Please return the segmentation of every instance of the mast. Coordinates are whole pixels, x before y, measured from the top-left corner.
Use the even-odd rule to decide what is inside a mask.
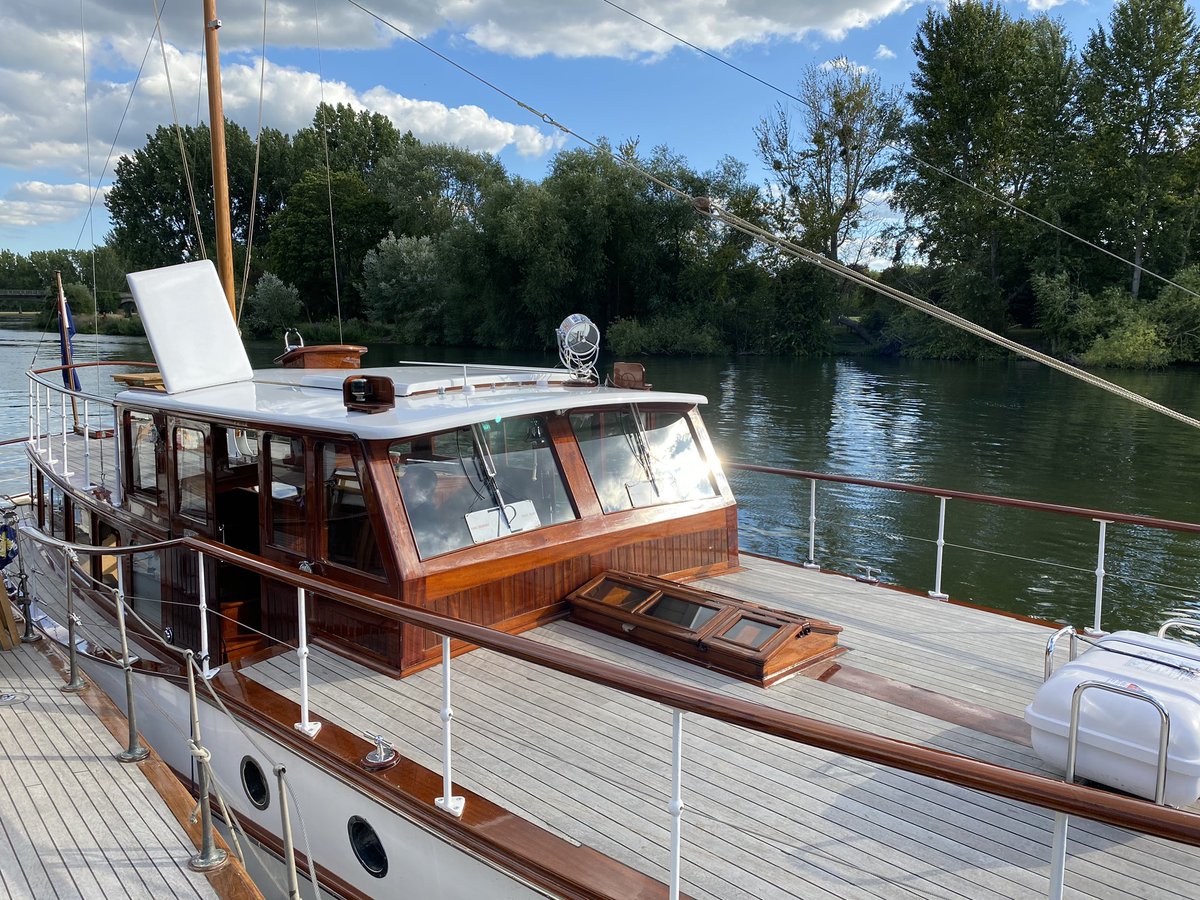
[[[216,13],[216,0],[203,0],[205,31],[205,48],[209,106],[212,167],[213,172],[217,270],[232,315],[236,323],[230,207],[219,54],[218,30],[222,24]]]

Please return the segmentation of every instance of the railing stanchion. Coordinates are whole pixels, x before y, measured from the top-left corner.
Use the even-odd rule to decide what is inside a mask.
[[[65,692],[78,692],[86,687],[87,683],[82,677],[79,670],[78,660],[76,630],[77,618],[74,611],[74,593],[72,587],[72,564],[77,558],[75,553],[70,548],[63,548],[65,598],[67,609],[67,621],[69,652],[69,682],[60,689]]]
[[[195,677],[195,664],[193,651],[188,650],[186,660],[191,716],[191,738],[189,742],[192,755],[196,762],[201,824],[201,851],[190,859],[188,865],[194,871],[212,871],[225,865],[228,861],[228,853],[214,844],[211,810],[209,761],[212,754],[202,745]]]
[[[23,613],[25,621],[24,630],[20,640],[24,643],[31,643],[41,640],[41,635],[34,631],[31,612],[33,600],[29,590],[28,575],[25,567],[23,554],[18,552],[17,560],[18,566],[18,595],[23,603]]]
[[[435,806],[457,817],[462,815],[466,798],[452,795],[452,764],[451,725],[453,717],[451,702],[451,663],[450,640],[449,636],[442,636],[443,701],[440,716],[443,726],[443,795],[435,799]]]
[[[297,588],[298,641],[297,656],[299,662],[300,676],[301,721],[293,726],[298,730],[310,737],[315,737],[323,723],[309,720],[309,709],[308,656],[306,614],[306,591],[302,588]],[[311,565],[306,570],[307,563],[300,567],[306,571],[311,571]]]
[[[682,814],[684,806],[682,798],[682,728],[683,712],[674,708],[673,713],[672,748],[672,792],[669,808],[672,819],[671,833],[669,899],[678,900],[680,892],[681,839]]]
[[[274,770],[277,777],[277,785],[280,802],[281,830],[284,846],[286,875],[288,884],[287,893],[288,900],[299,900],[300,895],[296,865],[294,843],[291,824],[287,788],[285,782],[286,767],[282,765],[275,765]]]
[[[45,386],[46,412],[45,430],[47,462],[52,468],[55,463],[53,452],[52,419],[50,395],[51,393],[49,386]]]
[[[1095,571],[1096,580],[1094,622],[1091,631],[1097,634],[1102,633],[1102,616],[1104,581],[1106,573],[1104,567],[1106,536],[1106,528],[1110,521],[1102,519],[1094,519],[1099,525],[1098,551],[1097,564]]]
[[[810,479],[810,508],[808,521],[809,525],[809,536],[808,555],[806,560],[803,564],[803,568],[815,570],[820,568],[815,559],[816,502],[817,492],[817,479]]]
[[[60,392],[60,413],[63,466],[62,473],[64,477],[68,476],[72,474],[69,470],[69,465],[67,444],[66,392]]]
[[[945,527],[946,497],[939,497],[939,512],[935,575],[935,585],[933,590],[928,593],[931,598],[942,600],[948,599],[948,595],[942,591],[941,585],[942,581],[943,559],[945,540]]]
[[[27,377],[28,389],[28,425],[29,443],[36,448],[37,432],[35,429],[35,421],[33,392],[35,383],[31,377]]]
[[[117,616],[125,681],[127,707],[126,714],[128,729],[128,747],[115,755],[118,760],[125,763],[140,761],[148,756],[148,749],[140,744],[137,729],[132,664],[128,644],[125,613],[125,596],[122,560],[117,559],[117,589],[116,596]]]
[[[200,656],[202,676],[206,681],[216,675],[218,670],[210,669],[210,653],[208,627],[208,616],[207,595],[204,554],[197,550],[198,607],[200,618]]]
[[[90,487],[92,483],[91,477],[90,454],[90,428],[89,401],[85,398],[83,401],[84,423],[83,432],[84,454],[84,483],[85,487]]]

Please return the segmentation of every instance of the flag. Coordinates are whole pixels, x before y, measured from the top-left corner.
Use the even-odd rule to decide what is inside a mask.
[[[15,529],[11,524],[5,524],[0,527],[0,571],[4,568],[16,558],[18,550],[16,538],[17,537]]]
[[[76,333],[76,330],[69,304],[65,296],[60,295],[62,300],[60,312],[63,320],[60,324],[60,353],[61,361],[64,366],[71,364],[73,349],[72,340]],[[62,376],[64,384],[67,388],[77,391],[82,389],[76,369],[62,369]]]

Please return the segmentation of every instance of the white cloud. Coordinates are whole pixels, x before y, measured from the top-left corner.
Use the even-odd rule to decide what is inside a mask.
[[[891,59],[896,59],[896,53],[884,44],[880,44],[875,51],[874,58],[878,60]]]
[[[84,183],[52,184],[40,181],[26,181],[13,184],[0,201],[0,226],[25,227],[68,222],[76,219],[87,210],[90,199],[90,188]]]
[[[1030,9],[1036,11],[1045,11],[1066,3],[1068,0],[1027,0],[1027,4]]]
[[[819,71],[827,72],[837,70],[843,70],[861,75],[867,74],[873,70],[870,67],[856,63],[843,56],[822,62],[818,67]]]

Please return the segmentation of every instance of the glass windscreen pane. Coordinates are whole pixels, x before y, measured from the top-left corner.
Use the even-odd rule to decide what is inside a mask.
[[[755,619],[743,617],[730,626],[720,637],[728,641],[752,648],[758,648],[780,631],[780,626]]]
[[[425,559],[474,544],[575,519],[576,514],[551,447],[549,432],[542,418],[534,416],[487,422],[419,439],[395,443],[390,448],[392,462],[420,557]]]
[[[328,561],[375,575],[383,575],[382,557],[371,522],[354,457],[349,446],[344,444],[322,443],[319,447],[321,462],[321,476],[324,484],[325,540],[325,557]]]
[[[132,411],[129,415],[131,442],[131,462],[132,466],[131,482],[133,489],[156,493],[158,489],[156,447],[158,439],[158,432],[152,416]]]
[[[605,513],[646,506],[715,496],[710,470],[701,455],[685,415],[677,411],[646,411],[631,406],[597,411],[573,413],[569,419]]]
[[[303,443],[301,439],[277,435],[269,437],[270,457],[269,472],[271,499],[272,544],[302,554],[306,552],[305,541],[306,508],[305,503],[306,481]]]
[[[633,609],[649,598],[653,591],[649,589],[615,582],[610,579],[606,579],[599,584],[585,592],[584,596],[607,605],[615,606],[625,609]]]
[[[664,595],[645,611],[645,615],[695,631],[700,629],[720,611],[715,608],[668,595]]]
[[[174,444],[179,505],[178,514],[203,522],[208,521],[205,467],[205,436],[201,430],[178,426],[174,431]]]

